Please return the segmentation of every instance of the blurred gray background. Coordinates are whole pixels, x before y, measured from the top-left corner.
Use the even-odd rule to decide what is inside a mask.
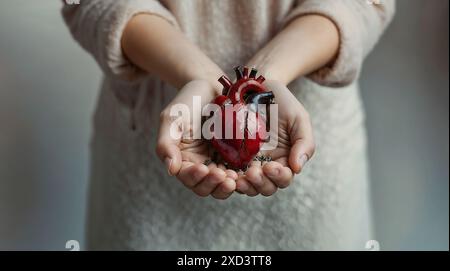
[[[88,170],[88,147],[91,130],[90,119],[94,110],[101,74],[96,64],[71,38],[60,16],[61,1],[0,0],[0,250],[65,250],[66,240],[78,239],[83,247],[84,223]],[[376,235],[382,250],[449,250],[449,68],[448,64],[449,42],[449,5],[447,0],[398,0],[397,16],[379,45],[366,62],[361,81],[364,99],[367,108],[372,180],[372,190]]]

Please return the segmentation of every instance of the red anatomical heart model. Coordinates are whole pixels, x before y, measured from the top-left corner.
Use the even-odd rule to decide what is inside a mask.
[[[217,131],[211,141],[212,145],[226,163],[231,168],[244,170],[258,153],[268,134],[266,127],[266,115],[258,111],[258,104],[268,104],[273,103],[274,96],[272,92],[267,92],[263,84],[265,79],[262,75],[256,78],[257,70],[252,68],[249,73],[249,68],[245,67],[241,71],[240,67],[235,68],[236,76],[236,82],[232,83],[226,76],[222,76],[219,81],[224,87],[223,94],[215,98],[213,102],[221,107],[219,117],[222,117],[222,137],[217,136]],[[233,112],[232,114],[225,112]]]

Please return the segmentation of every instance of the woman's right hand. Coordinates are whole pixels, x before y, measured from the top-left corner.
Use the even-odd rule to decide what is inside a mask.
[[[201,131],[201,123],[196,123],[194,128],[192,121],[193,109],[193,96],[201,96],[202,108],[206,104],[211,102],[219,93],[211,83],[205,80],[196,80],[190,82],[180,89],[178,94],[166,108],[162,112],[160,116],[160,125],[156,151],[159,157],[166,165],[169,175],[175,176],[188,188],[198,195],[204,197],[211,195],[218,199],[226,199],[235,191],[236,185],[237,173],[232,170],[228,170],[222,165],[217,165],[211,162],[207,167],[204,162],[211,159],[209,147],[207,142],[201,139],[191,139],[191,136],[185,137],[183,135],[190,135],[193,130]],[[180,105],[186,105],[190,110],[190,116],[183,114],[178,117],[171,116],[170,112],[173,106]]]
[[[124,53],[131,62],[142,70],[181,90],[171,103],[161,114],[157,148],[158,157],[166,163],[169,174],[175,176],[184,184],[200,196],[211,195],[220,199],[224,199],[230,196],[236,187],[235,180],[237,176],[236,171],[226,170],[224,166],[212,164],[206,167],[203,163],[210,158],[207,143],[200,139],[190,140],[171,137],[170,130],[174,119],[170,116],[171,107],[176,104],[185,104],[192,110],[192,98],[196,95],[201,96],[203,103],[209,103],[217,96],[219,87],[218,78],[224,74],[220,67],[216,64],[195,44],[188,39],[181,31],[159,16],[143,13],[135,16],[129,21],[123,33],[121,42]],[[181,118],[178,122],[181,134],[185,134],[194,129],[200,129],[200,127],[192,127],[189,120]]]

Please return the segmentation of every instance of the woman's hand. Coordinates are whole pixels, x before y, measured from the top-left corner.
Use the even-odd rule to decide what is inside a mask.
[[[192,139],[192,135],[193,131],[201,131],[201,122],[194,125],[192,121],[193,111],[193,96],[200,96],[202,101],[202,107],[206,104],[211,102],[219,93],[215,90],[212,84],[204,80],[196,80],[189,83],[182,88],[174,99],[162,112],[160,118],[160,126],[156,151],[161,160],[165,163],[169,174],[176,177],[187,187],[193,190],[197,195],[205,197],[211,195],[218,199],[226,199],[235,191],[236,185],[237,173],[231,170],[227,170],[223,165],[217,165],[212,163],[207,166],[203,163],[207,160],[210,160],[210,150],[207,142],[201,139]],[[178,105],[187,105],[190,110],[190,116],[183,114],[179,117],[173,117],[170,113],[172,107]]]
[[[270,135],[278,137],[278,147],[265,153],[273,158],[273,162],[254,162],[245,174],[240,175],[237,182],[237,191],[253,197],[259,193],[268,196],[276,192],[278,188],[284,188],[290,185],[293,178],[294,173],[300,173],[306,162],[312,157],[315,147],[309,115],[303,106],[285,86],[297,78],[308,74],[332,63],[338,52],[339,46],[339,33],[334,23],[329,19],[320,15],[311,14],[298,17],[293,20],[250,59],[247,66],[256,68],[267,78],[277,80],[266,82],[267,88],[275,93],[275,100],[279,106],[279,130],[278,135]]]
[[[315,148],[311,122],[309,115],[303,106],[285,85],[276,81],[267,81],[265,84],[268,90],[272,91],[275,96],[275,101],[278,105],[278,134],[270,134],[271,138],[277,139],[277,145],[275,149],[263,152],[263,154],[272,157],[272,162],[264,162],[254,161],[245,173],[239,175],[237,182],[237,191],[252,196],[260,194],[267,196],[274,194],[278,188],[286,188],[291,184],[294,174],[300,173],[306,163],[313,155]]]
[[[222,70],[178,29],[174,27],[167,21],[156,15],[144,13],[135,16],[128,22],[122,37],[122,48],[128,58],[143,70],[159,78],[180,90],[178,94],[168,107],[161,113],[160,126],[157,148],[158,155],[166,164],[169,174],[176,176],[184,184],[200,196],[206,196],[211,195],[220,199],[226,199],[235,190],[237,174],[233,171],[227,171],[223,166],[212,164],[205,166],[204,162],[209,159],[209,151],[206,143],[200,139],[190,140],[183,138],[175,138],[171,137],[170,129],[174,120],[170,115],[171,107],[176,104],[186,104],[192,110],[192,96],[201,96],[203,103],[208,103],[219,94],[214,89],[219,89],[220,85],[216,80],[223,74]],[[185,135],[191,131],[201,127],[193,127],[189,119],[184,117],[177,119],[180,134]]]

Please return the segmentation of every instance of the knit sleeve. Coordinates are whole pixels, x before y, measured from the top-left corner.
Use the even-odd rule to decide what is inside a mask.
[[[308,77],[319,84],[331,87],[338,87],[350,84],[359,77],[362,64],[365,58],[371,51],[380,38],[383,32],[391,21],[395,12],[395,0],[298,0],[297,4],[285,20],[285,24],[300,16],[311,14],[316,14],[324,16],[330,19],[337,27],[339,31],[340,41],[339,51],[335,60],[330,64],[312,73]]]
[[[111,76],[116,76],[126,80],[133,80],[142,76],[145,73],[128,60],[122,51],[121,42],[122,33],[128,21],[134,16],[138,14],[145,13],[156,15],[165,19],[174,26],[178,27],[176,20],[172,14],[157,0],[80,0],[80,4],[67,4],[63,1],[64,5],[62,9],[62,13],[65,21],[68,26],[73,37],[79,44],[93,56],[106,75]]]

